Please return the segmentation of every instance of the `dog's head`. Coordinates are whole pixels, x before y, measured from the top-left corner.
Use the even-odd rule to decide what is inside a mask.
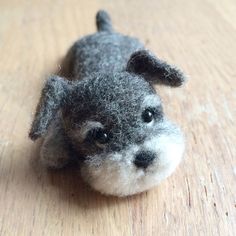
[[[181,160],[184,148],[184,140],[180,129],[167,120],[163,112],[161,101],[152,86],[153,83],[165,84],[171,86],[180,86],[184,81],[184,76],[179,70],[158,59],[146,51],[140,51],[133,54],[128,63],[125,71],[114,73],[96,73],[80,81],[70,82],[59,77],[51,77],[44,87],[30,134],[31,139],[35,139],[45,134],[50,124],[59,110],[62,110],[63,123],[66,133],[78,154],[84,158],[81,167],[81,172],[85,180],[95,189],[106,194],[119,195],[129,195],[146,190],[155,185],[172,173]]]

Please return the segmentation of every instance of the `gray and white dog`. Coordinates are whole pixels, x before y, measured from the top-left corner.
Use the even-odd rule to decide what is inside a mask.
[[[178,69],[159,59],[145,49],[143,45],[135,38],[125,36],[114,31],[108,14],[104,11],[98,11],[96,18],[98,32],[80,39],[69,50],[62,66],[62,77],[56,75],[49,78],[44,86],[29,136],[33,141],[42,136],[44,140],[41,149],[41,159],[48,167],[63,168],[70,160],[75,159],[79,161],[82,176],[87,183],[95,189],[105,194],[124,196],[144,191],[156,185],[172,173],[181,160],[184,149],[184,139],[180,129],[168,120],[164,115],[160,98],[156,93],[152,84],[163,84],[175,87],[182,85],[185,80],[183,73]]]

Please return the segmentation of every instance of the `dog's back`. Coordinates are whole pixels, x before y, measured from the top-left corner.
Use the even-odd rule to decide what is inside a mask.
[[[123,35],[114,31],[111,22],[109,15],[104,11],[99,11],[96,16],[96,23],[98,32],[88,36],[84,37],[76,42],[71,48],[68,53],[64,62],[63,68],[62,75],[75,79],[80,79],[90,75],[95,72],[106,72],[106,73],[124,70],[131,55],[134,52],[144,48],[143,44],[140,43],[138,39],[131,37]]]

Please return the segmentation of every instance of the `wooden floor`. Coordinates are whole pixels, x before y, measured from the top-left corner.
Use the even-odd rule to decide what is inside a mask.
[[[153,235],[236,235],[236,55],[236,0],[123,0],[117,1],[101,0],[97,1],[79,0],[33,0],[0,0],[0,180],[0,235],[97,235],[101,236],[140,235],[146,236]],[[79,37],[95,31],[94,16],[99,8],[107,9],[112,16],[116,29],[124,33],[137,36],[153,51],[160,57],[178,65],[189,75],[190,80],[184,88],[174,89],[156,87],[164,100],[166,113],[182,127],[186,135],[187,147],[184,160],[175,173],[158,187],[140,195],[121,199],[103,196],[90,190],[81,180],[75,167],[62,171],[47,171],[37,164],[39,143],[33,143],[26,137],[42,85],[46,77],[58,69],[60,60],[70,45]]]

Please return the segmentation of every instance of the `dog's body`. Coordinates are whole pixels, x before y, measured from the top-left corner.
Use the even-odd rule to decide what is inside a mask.
[[[46,133],[41,152],[41,158],[47,166],[58,168],[64,167],[69,161],[72,156],[80,161],[81,171],[83,177],[91,186],[102,193],[122,196],[144,191],[157,184],[171,174],[180,161],[184,148],[184,141],[180,130],[165,118],[162,108],[161,100],[150,83],[158,83],[173,86],[180,86],[184,80],[183,74],[177,69],[160,60],[144,49],[143,45],[136,39],[116,33],[112,27],[110,19],[106,12],[100,11],[97,15],[97,22],[98,32],[92,35],[83,38],[74,44],[67,54],[62,69],[62,75],[71,80],[67,80],[55,75],[49,78],[42,92],[41,98],[29,136],[34,140]]]
[[[73,79],[84,78],[89,76],[93,73],[102,72],[107,72],[111,73],[125,71],[128,61],[132,53],[144,49],[144,45],[134,38],[120,34],[114,31],[111,25],[110,18],[105,12],[101,11],[97,15],[97,24],[98,32],[91,35],[86,36],[76,42],[69,51],[67,56],[65,65],[62,69],[62,74]]]

